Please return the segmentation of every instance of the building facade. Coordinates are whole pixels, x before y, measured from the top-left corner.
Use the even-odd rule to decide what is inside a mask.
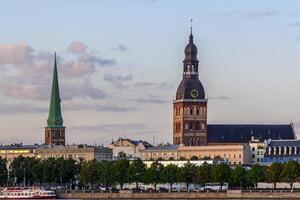
[[[265,165],[269,165],[275,162],[279,162],[282,163],[287,162],[290,160],[294,160],[300,162],[300,140],[270,140],[266,149],[262,164]]]
[[[255,139],[253,136],[251,140],[249,143],[250,149],[252,154],[251,157],[251,164],[253,165],[257,164],[261,164],[261,163],[263,160],[265,152],[265,148],[266,144],[264,144],[268,141],[261,142],[259,139]]]
[[[186,145],[193,146],[207,145],[207,100],[205,97],[205,93],[204,88],[202,84],[199,79],[199,62],[197,58],[197,48],[193,41],[192,27],[191,32],[189,38],[189,42],[185,48],[185,57],[183,61],[183,77],[178,87],[175,100],[173,102],[173,144],[177,145],[182,144]]]
[[[140,151],[144,150],[147,148],[152,147],[152,145],[145,141],[139,140],[133,140],[126,138],[120,138],[116,141],[112,141],[112,143],[107,146],[111,149],[112,149],[113,153],[113,158],[116,159],[117,159],[120,152],[125,153],[128,158],[136,158],[140,157]]]
[[[50,103],[49,114],[47,122],[47,127],[45,127],[45,144],[48,145],[65,145],[65,128],[63,125],[63,120],[61,112],[61,107],[60,102],[61,102],[59,90],[58,76],[57,69],[56,54],[55,52],[54,65],[53,78],[52,85],[51,98]]]
[[[58,158],[62,157],[68,159],[66,158],[71,158],[77,161],[87,161],[95,159],[98,161],[105,160],[112,160],[113,157],[112,150],[106,147],[100,146],[78,145],[55,146],[50,145],[38,147],[35,151],[36,157],[41,159],[54,158]]]
[[[141,159],[144,160],[185,160],[183,159],[190,160],[191,158],[204,159],[218,159],[225,160],[228,164],[233,165],[249,165],[251,162],[251,153],[250,149],[249,144],[230,144],[225,145],[217,145],[195,146],[191,146],[169,145],[161,146],[149,148],[141,151]]]

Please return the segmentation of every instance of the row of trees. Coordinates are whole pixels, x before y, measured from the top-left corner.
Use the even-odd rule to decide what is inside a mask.
[[[82,186],[88,186],[92,189],[94,185],[98,184],[108,187],[118,184],[123,188],[124,183],[135,183],[137,188],[139,183],[143,182],[147,184],[152,183],[156,189],[157,183],[169,183],[171,188],[174,183],[181,182],[186,183],[187,189],[191,183],[195,183],[203,185],[210,182],[217,182],[222,185],[227,181],[231,187],[244,187],[242,188],[257,187],[257,182],[268,182],[273,183],[275,188],[277,183],[282,181],[289,182],[292,188],[294,182],[300,178],[300,166],[298,162],[292,160],[284,164],[278,163],[273,163],[270,167],[265,167],[257,165],[248,170],[240,166],[231,169],[227,164],[223,163],[216,165],[210,165],[205,163],[201,166],[196,166],[188,162],[182,167],[171,164],[165,167],[157,161],[153,162],[151,166],[147,168],[141,159],[137,159],[130,162],[127,158],[125,154],[120,154],[118,160],[114,161],[103,161],[99,162],[94,160],[83,162],[77,162],[72,159],[54,158],[50,158],[43,160],[20,156],[11,163],[9,170],[6,169],[6,160],[0,157],[0,185],[5,185],[8,181],[13,183],[30,185],[37,184],[62,184],[79,182]]]
[[[1,184],[3,185],[10,181],[10,184],[27,185],[31,185],[36,184],[34,185],[47,184],[55,184],[72,183],[76,178],[79,172],[80,164],[76,163],[76,161],[72,159],[56,158],[50,158],[43,160],[30,157],[25,157],[19,156],[13,160],[9,167],[9,170],[3,171],[1,169],[0,177],[1,175]],[[3,158],[2,160],[5,166],[6,161]],[[1,164],[1,158],[0,160],[0,166]]]
[[[188,162],[182,167],[177,167],[176,165],[170,164],[165,167],[157,161],[152,163],[150,167],[146,168],[145,164],[139,159],[129,162],[125,156],[121,156],[116,162],[101,161],[103,162],[90,161],[83,163],[80,175],[80,182],[85,185],[94,185],[94,183],[102,184],[106,187],[110,186],[116,183],[120,185],[122,189],[124,183],[135,183],[137,188],[140,181],[147,184],[152,183],[156,190],[156,185],[159,183],[169,183],[171,188],[174,183],[181,182],[186,183],[187,188],[191,183],[195,183],[203,185],[210,182],[217,182],[221,184],[221,186],[226,182],[228,182],[230,187],[235,188],[248,188],[252,187],[256,188],[259,182],[266,182],[273,183],[276,189],[276,183],[282,181],[289,182],[292,188],[295,180],[300,179],[300,166],[298,162],[292,160],[284,164],[278,163],[273,163],[270,167],[266,167],[258,165],[253,166],[251,169],[247,170],[241,166],[230,168],[228,164],[222,163],[215,165],[210,165],[205,163],[201,166],[196,166]]]

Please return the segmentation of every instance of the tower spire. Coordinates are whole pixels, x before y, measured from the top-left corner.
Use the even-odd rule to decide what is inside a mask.
[[[58,79],[57,66],[56,51],[54,54],[54,67],[53,76],[52,87],[50,104],[48,120],[47,119],[48,127],[61,127],[63,124],[63,119],[61,113],[61,107],[60,103],[61,99],[60,100],[59,86]]]
[[[191,26],[190,27],[190,35],[192,35],[192,27],[193,19],[190,19]]]

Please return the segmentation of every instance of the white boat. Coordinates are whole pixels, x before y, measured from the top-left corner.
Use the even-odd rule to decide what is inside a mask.
[[[56,196],[55,192],[50,190],[46,190],[42,188],[38,188],[32,187],[33,188],[17,187],[6,187],[0,189],[0,199],[55,199],[56,197]]]

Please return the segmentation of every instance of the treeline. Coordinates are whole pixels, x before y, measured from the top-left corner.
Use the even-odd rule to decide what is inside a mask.
[[[233,168],[224,163],[214,165],[210,165],[206,163],[200,166],[196,166],[188,162],[182,167],[177,167],[176,165],[170,164],[165,167],[157,161],[153,162],[150,167],[146,167],[142,160],[138,159],[131,161],[128,160],[125,154],[120,154],[118,160],[114,161],[103,161],[99,162],[95,160],[81,162],[77,162],[71,158],[67,159],[59,158],[50,158],[43,160],[20,156],[13,160],[8,171],[6,167],[6,160],[0,157],[0,185],[14,184],[21,185],[54,185],[78,184],[78,186],[93,189],[99,184],[107,188],[119,184],[122,189],[124,183],[135,183],[137,189],[139,183],[154,184],[155,190],[158,183],[169,183],[171,188],[174,183],[185,183],[188,188],[191,183],[204,185],[211,182],[216,182],[222,185],[228,181],[230,188],[256,188],[258,182],[266,182],[273,183],[275,188],[277,183],[282,181],[289,182],[292,188],[294,182],[300,178],[300,166],[298,162],[292,160],[284,164],[278,163],[274,163],[268,167],[255,165],[250,169],[246,169],[241,166],[237,166]]]

